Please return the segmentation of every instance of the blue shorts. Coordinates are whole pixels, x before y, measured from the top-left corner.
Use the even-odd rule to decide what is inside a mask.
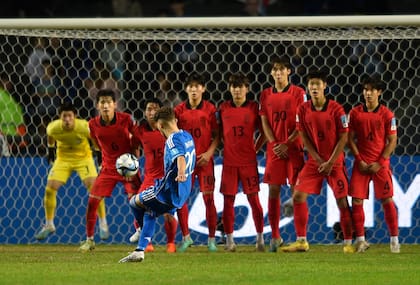
[[[147,188],[142,192],[137,195],[139,195],[139,199],[142,204],[147,207],[147,211],[151,212],[153,216],[157,217],[163,214],[168,213],[174,215],[176,209],[170,202],[170,197],[166,197],[171,193],[168,191],[163,191],[166,184],[161,184],[160,187],[156,186],[151,186]]]

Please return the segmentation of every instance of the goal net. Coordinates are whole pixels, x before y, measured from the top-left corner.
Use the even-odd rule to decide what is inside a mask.
[[[142,120],[145,100],[155,96],[172,106],[186,99],[183,83],[187,75],[194,71],[205,74],[207,81],[205,97],[217,105],[229,98],[227,79],[232,72],[244,72],[251,81],[249,97],[258,101],[262,89],[271,85],[269,62],[273,56],[288,56],[294,66],[290,81],[303,87],[305,76],[310,68],[327,68],[330,74],[327,93],[343,105],[347,112],[361,100],[362,90],[360,84],[364,75],[379,74],[387,85],[381,101],[396,113],[399,139],[397,148],[391,159],[394,178],[395,200],[398,209],[401,241],[405,243],[418,243],[420,235],[419,117],[420,87],[420,20],[418,16],[370,16],[365,17],[225,18],[147,19],[66,19],[0,20],[0,87],[1,103],[0,118],[2,150],[0,174],[1,195],[0,204],[1,243],[35,243],[34,235],[44,222],[43,197],[49,166],[45,158],[46,150],[45,126],[52,119],[57,118],[57,108],[62,100],[74,100],[81,118],[89,119],[96,114],[93,98],[99,88],[114,88],[119,94],[118,109],[132,114],[136,120]],[[51,243],[77,243],[85,237],[85,216],[87,193],[78,177],[72,176],[69,182],[59,190],[55,223],[57,232],[46,240]],[[331,190],[325,187],[320,196],[309,198],[310,217],[308,229],[308,240],[313,243],[333,243],[338,241],[333,227],[339,216]],[[112,196],[106,200],[111,237],[107,242],[126,243],[133,230],[133,219],[121,187],[117,187]],[[236,219],[234,236],[238,243],[249,244],[255,242],[255,232],[250,207],[241,191],[235,201]],[[388,233],[380,204],[372,199],[365,203],[367,238],[372,243],[388,242]],[[196,186],[189,200],[191,237],[198,243],[205,243],[207,239],[204,204]],[[216,178],[215,201],[219,216],[223,207],[223,198],[219,191],[222,158],[220,148],[216,154]],[[292,218],[282,214],[280,228],[283,240],[294,241],[295,233]],[[265,216],[265,239],[270,239],[270,229],[267,219],[268,186],[262,183],[260,197]],[[154,243],[164,244],[166,239],[160,219]],[[264,174],[265,155],[263,151],[259,155],[259,173]],[[290,198],[290,190],[286,186],[281,192],[282,203]],[[350,171],[352,157],[348,154],[347,165]]]

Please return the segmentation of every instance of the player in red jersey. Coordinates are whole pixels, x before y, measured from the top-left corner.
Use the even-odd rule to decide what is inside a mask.
[[[306,102],[299,107],[296,118],[298,131],[310,156],[298,176],[293,195],[294,221],[297,238],[295,242],[281,249],[286,252],[306,251],[310,248],[306,238],[308,216],[307,195],[312,194],[319,195],[325,178],[334,193],[340,213],[340,223],[344,237],[344,253],[351,253],[355,251],[352,245],[352,233],[351,214],[347,199],[348,191],[348,182],[345,165],[343,149],[347,143],[348,133],[348,126],[347,117],[342,106],[335,101],[326,98],[324,91],[327,86],[325,73],[318,71],[314,71],[309,74],[307,78],[308,90],[311,97],[311,101]]]
[[[352,210],[353,222],[356,235],[356,252],[363,252],[369,248],[369,244],[365,241],[363,200],[369,198],[369,182],[373,181],[375,197],[381,201],[384,212],[385,221],[388,227],[390,234],[390,248],[392,253],[400,253],[400,246],[398,238],[398,221],[396,208],[393,199],[393,192],[392,173],[389,159],[397,144],[397,132],[396,121],[393,113],[378,101],[384,89],[384,84],[378,78],[372,77],[368,77],[363,83],[363,96],[366,102],[357,106],[350,111],[350,121],[349,146],[355,158],[350,185],[350,195],[352,198]]]
[[[154,119],[157,110],[159,110],[163,105],[161,101],[155,97],[146,101],[145,116],[146,120],[139,125],[133,136],[133,144],[136,145],[140,144],[143,149],[143,154],[145,158],[144,177],[139,192],[143,191],[149,187],[154,185],[155,180],[164,176],[164,151],[166,139],[157,128],[157,124]],[[169,214],[164,214],[165,222],[164,226],[167,234],[167,252],[172,253],[176,252],[175,239],[177,224],[176,218]],[[130,237],[130,242],[134,243],[138,241],[141,228],[136,222],[137,231]],[[151,242],[145,251],[147,252],[154,251]]]
[[[246,96],[249,90],[249,80],[245,75],[238,73],[230,76],[229,81],[229,90],[232,96],[232,100],[224,101],[219,108],[219,113],[221,124],[221,132],[224,145],[223,160],[223,167],[220,190],[224,197],[223,220],[224,230],[227,236],[225,250],[230,251],[236,251],[236,246],[233,239],[234,223],[235,218],[234,207],[235,196],[238,190],[238,182],[240,181],[242,185],[243,191],[246,195],[251,208],[257,235],[256,250],[264,253],[265,249],[263,234],[264,222],[264,217],[258,194],[260,190],[259,183],[259,177],[257,166],[256,150],[260,148],[265,139],[264,135],[260,135],[255,142],[255,131],[259,130],[260,134],[263,134],[260,118],[258,112],[258,104],[254,101],[248,101]]]
[[[105,197],[110,197],[117,183],[123,183],[127,194],[129,198],[136,193],[140,185],[140,181],[139,176],[135,176],[129,179],[119,175],[115,167],[115,161],[122,153],[134,153],[138,146],[132,145],[131,138],[136,125],[129,114],[116,112],[115,92],[110,89],[102,89],[97,94],[96,101],[99,115],[93,118],[89,122],[89,126],[92,142],[95,148],[100,150],[102,155],[102,168],[95,182],[89,195],[87,210],[86,225],[87,239],[80,245],[79,251],[86,252],[95,248],[94,235],[94,230],[97,217],[96,213],[99,203]]]
[[[217,223],[217,214],[214,202],[214,182],[215,182],[213,157],[215,150],[219,143],[220,139],[219,128],[216,113],[216,107],[208,101],[203,99],[203,94],[205,91],[205,80],[203,76],[193,72],[186,80],[185,86],[188,96],[188,100],[179,104],[175,108],[175,113],[178,120],[178,128],[188,131],[193,137],[196,149],[197,160],[192,182],[194,186],[196,176],[198,178],[206,209],[206,219],[209,232],[208,245],[208,249],[212,252],[217,250],[215,239],[215,235]],[[178,249],[179,252],[184,252],[193,242],[190,236],[188,226],[188,206],[187,203],[178,211],[178,216],[183,236],[183,241],[181,245]]]
[[[289,77],[292,68],[289,61],[285,58],[281,58],[275,57],[272,61],[271,75],[274,79],[275,85],[262,91],[260,99],[261,104],[260,113],[264,132],[268,142],[267,147],[267,156],[265,172],[263,181],[269,185],[268,212],[268,218],[272,232],[272,238],[270,242],[270,252],[276,252],[278,247],[282,245],[283,241],[281,237],[279,229],[280,215],[280,193],[281,185],[286,185],[288,180],[292,194],[298,173],[302,168],[304,163],[303,150],[303,145],[296,129],[296,112],[299,105],[306,101],[306,95],[303,89],[289,82]],[[288,202],[290,208],[293,201]]]

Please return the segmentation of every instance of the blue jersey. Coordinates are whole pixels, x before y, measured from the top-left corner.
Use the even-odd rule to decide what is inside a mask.
[[[156,217],[167,212],[173,214],[176,208],[181,208],[185,203],[191,193],[192,183],[192,174],[195,166],[196,156],[196,152],[194,142],[192,136],[186,131],[181,130],[170,135],[165,142],[164,159],[165,177],[155,181],[155,185],[148,188],[139,194],[133,197],[130,201],[130,205],[139,224],[144,223],[138,243],[137,249],[144,250],[154,234],[155,224]],[[186,163],[186,169],[185,174],[188,179],[184,182],[180,182],[174,181],[178,174],[177,157],[184,156]],[[137,197],[147,209],[147,211],[138,205],[136,201]]]
[[[166,183],[166,189],[170,190],[171,198],[171,202],[174,207],[178,208],[182,207],[190,195],[192,186],[192,174],[194,170],[196,158],[196,154],[194,142],[192,137],[187,131],[180,130],[179,132],[173,133],[168,137],[165,144],[164,159],[164,163],[165,173],[170,176],[165,177]],[[178,173],[177,162],[177,158],[184,155],[186,163],[186,173],[187,180],[184,182],[180,182],[174,181]]]

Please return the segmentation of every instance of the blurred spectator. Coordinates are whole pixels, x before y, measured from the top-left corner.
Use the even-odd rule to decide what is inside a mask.
[[[366,14],[386,14],[390,13],[389,6],[392,1],[368,0],[339,1],[333,0],[307,0],[303,2],[303,11],[305,15],[325,15]]]
[[[156,93],[156,97],[166,106],[174,107],[178,105],[178,104],[182,102],[182,100],[178,94],[178,93],[171,89],[171,82],[167,79],[163,73],[159,73],[157,76],[157,81],[159,85],[159,89]]]
[[[9,157],[10,155],[9,147],[7,141],[4,136],[0,130],[0,157]]]
[[[186,16],[185,11],[185,1],[183,0],[170,0],[169,3],[169,16],[172,17],[184,17]]]
[[[111,89],[115,92],[116,96],[117,106],[117,110],[123,110],[123,103],[121,100],[121,96],[118,81],[108,69],[106,65],[101,61],[96,61],[93,68],[90,73],[90,75],[85,81],[85,87],[88,91],[89,97],[94,106],[96,103],[96,95],[99,90],[104,89]]]
[[[171,14],[170,9],[166,8],[159,8],[155,13],[154,17],[169,17]]]
[[[68,94],[64,87],[66,84],[67,89],[75,83],[69,82],[71,74],[70,70],[74,65],[74,57],[81,58],[76,54],[72,53],[72,51],[69,47],[71,41],[55,37],[49,37],[47,38],[37,38],[33,40],[35,45],[34,49],[28,57],[28,61],[25,67],[25,76],[29,77],[29,79],[35,89],[35,85],[39,85],[45,75],[46,67],[45,69],[45,64],[49,62],[54,68],[54,72],[58,81],[60,82],[60,89],[59,91],[62,96]]]
[[[7,144],[7,148],[8,152],[10,147],[14,153],[21,153],[26,147],[29,140],[27,136],[25,123],[24,122],[24,116],[21,105],[9,94],[13,90],[13,86],[7,74],[1,72],[0,77],[0,110],[7,110],[0,112],[0,129],[2,144],[1,148],[3,153],[5,147],[4,143]]]
[[[12,85],[9,79],[7,74],[3,73],[0,76],[0,130],[4,136],[14,136],[18,134],[18,128],[24,125],[24,121],[23,112],[21,106],[14,99],[10,94],[10,90],[12,89]]]
[[[62,0],[42,1],[36,1],[22,0],[20,1],[3,1],[0,13],[0,17],[76,17],[139,17],[143,16],[148,17],[152,17],[156,16],[156,7],[168,5],[168,2],[180,2],[181,4],[173,11],[181,11],[181,17],[186,14],[196,16],[215,16],[238,15],[238,4],[246,2],[243,0],[228,1],[214,0],[157,0],[153,1],[131,0],[95,0],[91,1],[79,0],[66,1]],[[262,4],[259,13],[263,15],[278,16],[285,15],[289,16],[308,15],[379,14],[420,14],[420,1],[416,0],[389,1],[371,0],[337,1],[339,0],[301,0],[289,1],[261,0]],[[268,14],[263,10],[269,6]],[[187,13],[182,5],[188,6]],[[170,16],[177,16],[172,11]]]
[[[35,91],[34,96],[35,107],[36,113],[39,117],[35,119],[34,117],[35,122],[38,126],[39,135],[42,136],[45,134],[46,126],[56,115],[57,117],[57,111],[60,105],[63,98],[62,94],[58,93],[61,87],[61,81],[56,74],[56,70],[52,63],[50,59],[45,59],[42,63],[43,68],[44,72],[43,76],[38,80],[34,82]]]
[[[107,41],[103,48],[99,54],[99,58],[109,69],[117,80],[123,79],[125,68],[125,61],[124,57],[126,52],[126,45],[122,42],[115,39]]]
[[[27,64],[25,66],[25,71],[29,78],[32,83],[39,80],[44,74],[44,68],[41,63],[45,60],[50,60],[51,56],[48,52],[46,48],[47,44],[47,38],[35,38],[34,41],[34,49],[30,55],[29,55]]]
[[[116,17],[139,17],[143,16],[143,12],[141,3],[139,1],[133,0],[112,0],[112,4],[113,16]]]
[[[67,76],[66,68],[65,64],[67,55],[68,48],[67,47],[64,39],[56,38],[53,37],[48,39],[48,43],[46,46],[46,51],[51,57],[51,61],[55,68],[55,71],[58,77],[58,78],[63,79]],[[72,63],[67,60],[67,65],[71,65]]]
[[[263,0],[246,0],[242,3],[244,3],[243,9],[241,14],[239,15],[242,16],[265,16],[265,7],[263,2],[266,2]]]

